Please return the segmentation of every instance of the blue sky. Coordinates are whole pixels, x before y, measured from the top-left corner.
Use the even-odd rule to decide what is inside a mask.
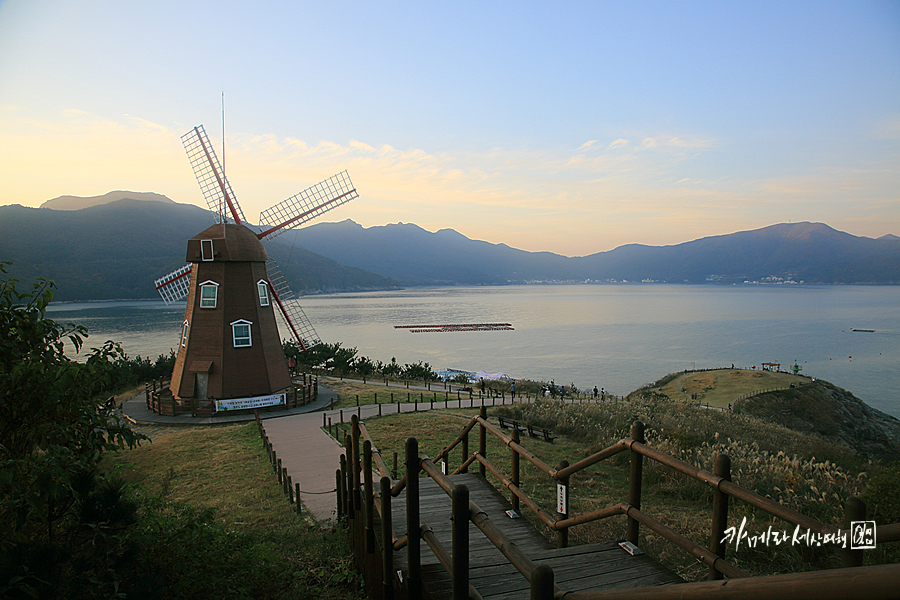
[[[450,227],[470,237],[530,250],[582,256],[632,242],[662,245],[789,221],[819,221],[858,235],[900,234],[900,2],[515,2],[400,3],[314,2],[120,2],[89,0],[3,0],[0,13],[0,203],[35,206],[58,195],[94,196],[115,189],[160,192],[179,202],[204,204],[178,138],[201,122],[220,150],[222,90],[225,94],[226,171],[247,217],[340,170],[348,169],[361,197],[327,215],[332,220],[351,218],[367,226],[410,221],[431,230]]]

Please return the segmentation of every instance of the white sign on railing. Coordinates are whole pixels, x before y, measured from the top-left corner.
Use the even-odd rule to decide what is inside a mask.
[[[218,400],[216,402],[216,407],[217,411],[225,411],[260,408],[285,404],[286,398],[286,394],[273,394],[275,395],[262,396],[249,398]]]
[[[560,514],[566,514],[568,502],[567,497],[567,486],[561,484],[557,484],[557,512]]]

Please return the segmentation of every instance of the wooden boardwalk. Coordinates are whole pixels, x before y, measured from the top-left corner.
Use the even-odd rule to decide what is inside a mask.
[[[469,488],[470,500],[482,508],[493,522],[501,527],[506,535],[536,563],[543,563],[553,568],[557,585],[567,591],[579,591],[639,587],[683,582],[680,578],[645,555],[632,556],[613,542],[556,549],[524,518],[511,519],[506,513],[511,507],[507,500],[482,477],[476,474],[451,475],[452,480]],[[470,561],[469,577],[471,585],[486,599],[528,598],[530,584],[470,521],[469,527]],[[451,500],[430,477],[420,480],[420,524],[430,526],[447,550],[451,549]],[[451,595],[451,578],[423,540],[421,553],[423,597],[435,600],[449,599]],[[405,492],[392,503],[392,519],[395,532],[401,538],[406,532]],[[395,566],[406,574],[406,549],[395,553]]]

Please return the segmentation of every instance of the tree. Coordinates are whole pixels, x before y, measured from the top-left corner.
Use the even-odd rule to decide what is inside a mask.
[[[405,365],[403,372],[404,377],[410,380],[421,380],[427,384],[430,381],[437,379],[437,376],[428,362],[419,361],[415,363]]]
[[[377,371],[377,364],[367,357],[361,357],[356,359],[354,367],[355,371],[362,376],[365,383],[370,375]]]
[[[46,309],[53,297],[54,283],[39,278],[28,292],[19,292],[16,279],[5,277],[7,263],[0,263],[4,277],[0,282],[0,596],[71,597],[108,596],[118,583],[115,565],[127,550],[116,534],[133,519],[134,507],[128,507],[118,483],[98,481],[97,468],[103,452],[137,445],[144,436],[133,432],[99,396],[109,387],[114,371],[109,365],[125,357],[120,347],[110,341],[92,351],[83,364],[70,360],[65,354],[64,342],[67,338],[78,352],[87,334],[85,327],[61,324],[46,318]]]

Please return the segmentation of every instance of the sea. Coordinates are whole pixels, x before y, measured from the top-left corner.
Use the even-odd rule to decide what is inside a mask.
[[[622,396],[671,372],[722,367],[761,368],[762,363],[779,363],[784,370],[797,363],[805,375],[823,379],[848,390],[873,407],[900,419],[900,286],[602,284],[416,288],[394,291],[304,296],[298,300],[322,340],[357,349],[359,355],[388,363],[393,357],[401,364],[425,361],[436,371],[448,368],[506,374],[511,377],[575,385],[582,390],[599,388]],[[64,303],[51,303],[48,317],[87,326],[89,333],[85,348],[98,347],[109,338],[120,343],[128,355],[155,358],[177,346],[185,304],[165,305],[161,300]],[[509,323],[512,330],[413,332],[412,325],[482,324]]]

